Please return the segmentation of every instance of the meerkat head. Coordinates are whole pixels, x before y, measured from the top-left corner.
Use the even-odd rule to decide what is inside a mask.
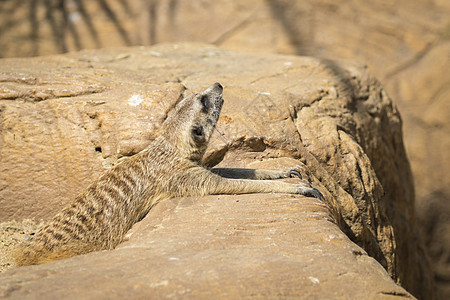
[[[203,92],[191,95],[180,101],[175,107],[172,113],[163,124],[162,129],[162,133],[165,137],[167,141],[171,142],[179,154],[189,159],[199,161],[202,157],[206,149],[207,145],[217,123],[223,103],[222,93],[223,89],[220,83],[215,83]]]

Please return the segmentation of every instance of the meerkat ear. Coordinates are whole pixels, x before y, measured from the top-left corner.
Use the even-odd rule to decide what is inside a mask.
[[[197,143],[201,143],[205,142],[206,139],[205,136],[204,128],[200,125],[194,125],[191,129],[191,135],[193,140]]]

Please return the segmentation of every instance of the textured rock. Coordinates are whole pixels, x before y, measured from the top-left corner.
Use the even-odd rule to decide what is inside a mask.
[[[329,213],[326,207],[315,199],[293,196],[263,195],[246,195],[242,196],[210,196],[202,198],[191,198],[175,199],[161,203],[141,222],[129,241],[125,242],[117,250],[91,254],[35,267],[19,268],[0,275],[0,295],[8,299],[54,299],[61,298],[108,299],[122,297],[129,299],[144,298],[192,298],[196,299],[262,297],[338,298],[385,299],[396,297],[413,298],[407,292],[395,284],[377,262],[349,240],[329,219]],[[32,279],[39,275],[39,280]]]
[[[364,61],[381,81],[402,112],[405,128],[405,142],[415,180],[418,204],[417,217],[426,229],[425,233],[436,268],[450,270],[447,256],[450,249],[450,238],[444,233],[450,229],[449,217],[450,211],[450,173],[447,164],[441,163],[449,160],[450,113],[448,109],[450,68],[449,49],[450,24],[448,18],[450,11],[450,2],[445,0],[400,0],[393,2],[381,0],[370,1],[318,0],[311,1],[257,0],[234,1],[224,0],[182,1],[171,0],[133,1],[104,0],[98,1],[65,1],[35,0],[31,5],[25,1],[5,0],[0,2],[0,57],[40,55],[58,53],[88,48],[133,45],[147,45],[163,42],[195,41],[212,43],[231,50],[309,55],[319,56],[330,59],[344,58]],[[450,283],[450,271],[437,273],[438,280],[444,287]],[[438,218],[441,223],[436,226],[427,226],[434,223]],[[448,290],[442,298],[450,298]]]
[[[239,54],[209,46],[189,45],[161,45],[150,48],[129,48],[79,52],[62,56],[28,59],[8,59],[2,61],[1,77],[6,87],[0,95],[2,126],[0,203],[5,209],[0,212],[1,220],[29,217],[48,218],[118,158],[138,152],[156,133],[158,126],[178,99],[193,91],[199,91],[212,82],[219,81],[225,86],[224,97],[225,101],[218,127],[205,158],[207,165],[246,166],[252,161],[269,161],[281,157],[293,158],[304,173],[324,194],[333,216],[341,230],[383,266],[394,279],[418,296],[432,298],[432,278],[418,236],[415,221],[413,182],[403,146],[399,114],[379,83],[370,75],[365,67],[354,63],[338,63],[305,57]]]
[[[283,297],[335,299],[342,298],[375,299],[412,298],[405,290],[395,284],[380,265],[346,237],[330,220],[328,209],[315,199],[297,196],[263,195],[247,195],[243,196],[211,196],[200,198],[173,199],[160,204],[135,228],[130,240],[124,243],[115,250],[81,256],[40,266],[19,268],[0,275],[0,296],[9,299],[56,299],[60,298],[107,299],[118,298],[137,299],[148,298],[233,299],[251,297],[277,298]]]

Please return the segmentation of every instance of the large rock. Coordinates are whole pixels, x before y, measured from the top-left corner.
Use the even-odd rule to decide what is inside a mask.
[[[329,299],[344,298],[371,299],[412,298],[410,294],[393,282],[382,267],[351,241],[330,220],[328,209],[316,199],[282,195],[247,195],[243,196],[211,196],[200,198],[171,199],[156,206],[138,226],[130,240],[122,244],[116,250],[90,254],[39,266],[19,268],[0,275],[0,296],[9,299],[104,299],[124,298],[129,299],[166,298],[203,299],[282,298],[288,297]]]
[[[432,277],[418,235],[415,219],[413,182],[403,145],[400,116],[378,81],[372,77],[364,66],[353,63],[338,63],[305,57],[240,54],[226,51],[210,46],[188,44],[184,45],[162,45],[149,48],[131,48],[89,51],[43,58],[3,60],[1,72],[1,148],[0,203],[5,209],[0,212],[0,220],[27,218],[49,218],[118,158],[139,152],[157,133],[157,129],[176,101],[188,93],[201,90],[216,80],[225,86],[225,103],[217,129],[204,160],[207,165],[248,166],[251,161],[267,161],[281,157],[291,157],[307,178],[323,192],[335,222],[344,233],[377,260],[395,280],[419,297],[433,298]],[[199,220],[200,216],[192,215],[192,221]]]
[[[90,48],[131,45],[147,45],[164,42],[194,41],[212,43],[231,50],[309,55],[332,59],[343,58],[363,60],[381,81],[402,112],[405,128],[405,142],[415,180],[418,204],[417,216],[425,232],[425,237],[432,254],[434,264],[438,271],[436,275],[443,288],[449,286],[450,270],[446,255],[450,250],[450,239],[446,233],[450,230],[450,170],[444,162],[449,161],[450,127],[449,95],[450,61],[449,22],[450,0],[401,0],[389,2],[383,0],[367,1],[317,0],[292,1],[280,0],[241,0],[237,1],[219,0],[185,1],[163,0],[118,1],[114,0],[90,1],[61,1],[35,0],[31,4],[25,1],[3,0],[0,4],[0,57],[25,56],[51,54]],[[450,298],[450,291],[447,287],[447,292],[443,298]]]

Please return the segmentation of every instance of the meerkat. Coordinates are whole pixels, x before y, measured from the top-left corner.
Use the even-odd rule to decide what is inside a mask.
[[[123,239],[129,229],[146,215],[153,205],[164,199],[185,196],[201,196],[211,194],[278,193],[290,193],[322,198],[322,193],[304,183],[295,184],[272,180],[294,176],[302,177],[297,170],[270,170],[207,168],[201,165],[201,160],[219,117],[223,103],[222,93],[223,88],[218,82],[202,92],[186,97],[176,105],[172,114],[162,123],[159,136],[152,141],[147,148],[135,155],[120,162],[94,182],[59,213],[31,239],[23,243],[16,251],[14,257],[17,266],[46,263],[51,261],[95,251],[115,248]]]

